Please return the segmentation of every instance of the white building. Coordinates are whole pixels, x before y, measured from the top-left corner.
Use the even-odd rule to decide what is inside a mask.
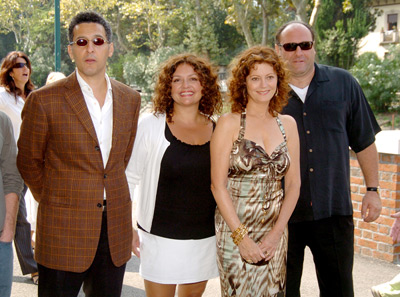
[[[374,0],[373,3],[374,8],[381,10],[381,15],[377,18],[376,23],[376,27],[374,32],[370,32],[367,36],[360,41],[360,49],[358,53],[361,54],[365,52],[376,52],[379,58],[383,58],[387,51],[388,45],[399,43],[399,35],[398,24],[400,20],[400,0]]]

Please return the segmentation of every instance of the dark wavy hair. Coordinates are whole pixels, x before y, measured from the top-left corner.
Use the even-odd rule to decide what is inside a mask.
[[[31,76],[32,72],[31,63],[27,55],[20,51],[13,51],[8,53],[6,57],[3,59],[0,72],[0,85],[7,89],[5,90],[16,97],[22,95],[28,96],[30,92],[34,90],[35,87],[31,80]],[[29,78],[25,86],[24,91],[17,88],[14,81],[10,75],[10,73],[14,68],[16,64],[19,57],[25,59],[27,66],[30,71]]]
[[[154,114],[166,114],[168,123],[172,121],[174,101],[171,95],[171,88],[172,78],[178,66],[182,64],[187,64],[193,67],[199,78],[202,89],[202,97],[199,104],[199,111],[210,118],[215,113],[220,112],[222,105],[222,99],[218,82],[218,76],[211,63],[207,60],[188,53],[186,53],[170,57],[165,63],[164,62],[161,66],[153,97],[153,104]]]
[[[261,64],[266,63],[272,66],[277,75],[278,80],[277,85],[277,92],[271,100],[269,104],[269,113],[274,116],[281,111],[288,101],[288,94],[290,90],[288,83],[288,72],[283,61],[272,48],[264,46],[254,46],[240,53],[231,63],[230,67],[232,70],[231,76],[228,82],[228,86],[231,104],[231,111],[235,113],[240,113],[245,110],[248,100],[248,96],[246,84],[246,79],[250,72],[256,64]]]

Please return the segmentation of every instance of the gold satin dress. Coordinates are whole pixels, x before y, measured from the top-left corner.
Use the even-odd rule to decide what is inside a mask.
[[[264,235],[270,231],[278,218],[284,197],[282,186],[282,179],[289,168],[290,162],[284,129],[279,117],[275,118],[284,138],[284,140],[269,156],[262,147],[251,141],[244,138],[246,121],[246,115],[244,111],[241,116],[241,127],[238,138],[234,143],[230,156],[230,166],[228,176],[228,190],[232,198],[234,207],[241,221],[249,231],[248,236],[256,242],[260,241]],[[287,226],[278,245],[274,257],[270,260],[252,264],[247,263],[241,256],[238,248],[233,242],[230,229],[217,208],[215,217],[217,246],[217,259],[221,282],[221,296],[262,297],[283,296],[286,276],[286,259],[288,240]]]

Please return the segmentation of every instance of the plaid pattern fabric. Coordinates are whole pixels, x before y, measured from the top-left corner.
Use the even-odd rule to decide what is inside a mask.
[[[140,106],[140,95],[129,87],[111,79],[113,98],[113,124],[112,147],[106,169],[104,166],[95,130],[75,73],[66,78],[32,92],[26,102],[22,114],[22,122],[18,148],[17,164],[22,176],[39,203],[37,223],[37,236],[35,250],[35,255],[37,262],[49,268],[75,272],[82,272],[88,269],[95,255],[100,235],[103,208],[104,188],[106,189],[108,234],[111,254],[114,264],[119,266],[127,262],[131,256],[132,233],[131,212],[131,201],[125,171],[132,149],[136,132]]]

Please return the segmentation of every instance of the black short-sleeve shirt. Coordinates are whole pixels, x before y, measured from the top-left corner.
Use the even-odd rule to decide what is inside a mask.
[[[365,149],[375,141],[375,134],[381,130],[363,93],[362,89],[352,75],[344,70],[339,68],[315,64],[315,73],[307,92],[305,104],[292,90],[289,101],[282,113],[290,115],[296,119],[300,140],[301,188],[298,202],[289,222],[296,222],[322,219],[337,215],[352,215],[353,211],[350,194],[350,180],[349,147],[357,153]]]

